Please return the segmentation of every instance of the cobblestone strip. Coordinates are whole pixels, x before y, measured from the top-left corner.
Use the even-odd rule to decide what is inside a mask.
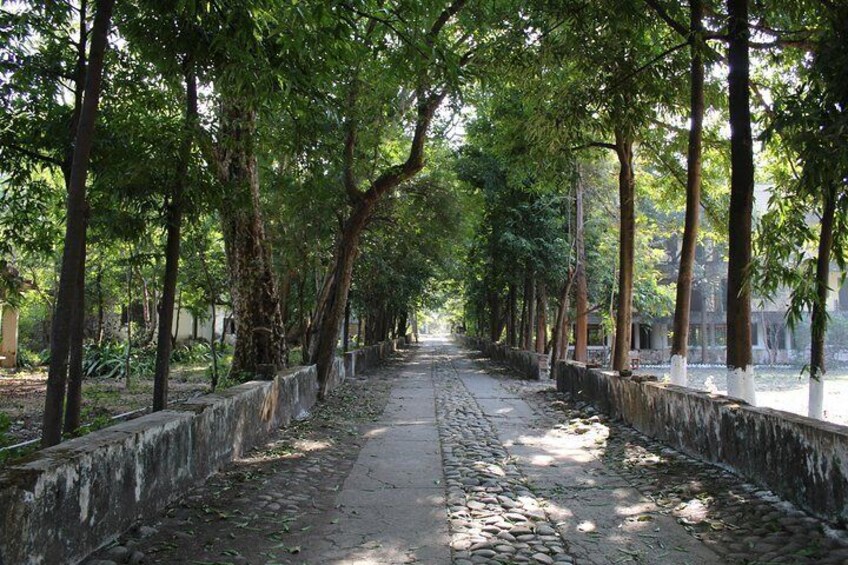
[[[564,543],[520,472],[499,440],[492,426],[458,376],[448,356],[434,362],[433,369],[436,397],[437,422],[442,446],[454,565],[486,563],[539,563],[547,565],[573,563],[573,558],[568,554]]]
[[[622,424],[612,421],[585,404],[572,402],[563,394],[551,389],[550,384],[512,380],[506,386],[549,418],[553,433],[591,435],[597,437],[595,454],[601,461],[659,507],[659,512],[675,518],[691,535],[705,543],[728,562],[749,565],[771,563],[848,565],[848,532],[809,515],[771,493],[745,482],[737,476],[720,468],[689,457]]]

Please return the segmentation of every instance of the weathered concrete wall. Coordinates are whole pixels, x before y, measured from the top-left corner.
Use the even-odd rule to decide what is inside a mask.
[[[636,429],[693,456],[731,468],[743,476],[823,518],[831,520],[848,520],[848,428],[772,409],[752,407],[739,400],[664,383],[637,381],[613,372],[587,368],[581,364],[568,361],[558,363],[555,372],[558,391],[570,394],[573,399],[590,403],[611,416],[619,418]]]
[[[548,365],[548,356],[534,352],[518,349],[499,343],[494,343],[487,339],[463,335],[457,337],[465,347],[480,351],[483,355],[508,366],[525,378],[533,380],[543,380],[549,378]]]
[[[348,378],[352,377],[377,366],[394,353],[409,346],[410,339],[408,335],[404,337],[378,343],[370,346],[366,346],[346,353],[344,359],[344,367]]]
[[[275,430],[296,418],[307,414],[317,399],[317,373],[313,366],[284,371],[271,381],[245,383],[218,393],[204,396],[167,410],[116,425],[38,452],[0,472],[0,565],[27,563],[75,563],[132,525],[136,520],[153,514],[234,459],[267,439]]]

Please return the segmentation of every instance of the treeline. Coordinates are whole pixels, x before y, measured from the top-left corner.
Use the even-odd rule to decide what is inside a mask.
[[[492,337],[539,349],[552,340],[559,355],[566,350],[570,320],[585,326],[588,312],[604,310],[614,322],[613,367],[627,369],[632,309],[658,312],[671,306],[669,290],[658,283],[652,227],[640,214],[666,196],[686,207],[673,351],[685,369],[692,264],[701,207],[729,233],[728,359],[736,394],[750,394],[750,288],[754,163],[751,110],[765,121],[780,202],[763,233],[776,263],[789,264],[799,238],[812,241],[796,220],[800,212],[822,210],[821,257],[841,259],[844,177],[845,7],[831,2],[768,2],[751,8],[747,1],[671,3],[470,1],[285,3],[268,0],[229,3],[81,0],[74,2],[15,2],[0,7],[2,123],[0,130],[0,240],[6,301],[20,300],[24,280],[48,302],[53,324],[42,443],[50,446],[79,427],[80,368],[88,318],[99,308],[143,301],[156,328],[155,410],[166,407],[175,309],[223,306],[232,311],[236,337],[230,372],[237,379],[272,373],[287,363],[292,346],[301,346],[304,362],[315,363],[323,387],[350,318],[364,319],[365,340],[374,342],[405,331],[421,307],[466,294],[468,318]],[[797,295],[799,312],[812,305],[815,331],[824,334],[824,302],[809,286]],[[765,287],[810,280],[796,270],[771,268],[761,278]],[[608,191],[609,159],[613,156],[618,180],[614,194]],[[769,71],[751,81],[751,55]],[[718,189],[730,170],[730,196]],[[823,373],[823,363],[813,360],[813,376]],[[730,123],[729,144],[721,129]]]

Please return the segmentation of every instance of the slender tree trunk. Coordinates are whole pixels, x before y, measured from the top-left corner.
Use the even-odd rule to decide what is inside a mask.
[[[84,95],[76,137],[68,192],[65,242],[57,301],[51,334],[51,359],[48,376],[41,444],[45,447],[61,442],[62,409],[65,395],[65,385],[72,332],[71,321],[74,304],[80,293],[78,286],[81,279],[80,270],[84,271],[83,249],[87,210],[85,188],[99,102],[103,63],[114,0],[102,0],[98,4],[91,36],[91,43]]]
[[[528,280],[528,286],[527,286],[529,293],[527,297],[527,318],[523,345],[522,343],[522,348],[527,351],[532,351],[534,347],[533,339],[536,322],[536,288],[535,279],[532,275]]]
[[[824,382],[826,370],[825,359],[825,340],[828,317],[826,310],[827,303],[830,259],[833,243],[833,230],[836,206],[836,194],[833,186],[828,186],[824,191],[816,274],[816,300],[813,305],[811,327],[811,347],[809,391],[808,416],[812,418],[823,419]]]
[[[78,274],[79,278],[78,283],[79,294],[73,312],[72,331],[74,335],[71,340],[69,359],[67,395],[65,410],[64,435],[75,435],[80,425],[82,394],[83,368],[82,366],[84,353],[83,342],[85,314],[85,285],[84,268]],[[86,258],[86,252],[85,229],[83,235],[81,263],[85,264]]]
[[[631,135],[621,130],[616,130],[615,135],[616,140],[615,144],[620,166],[619,177],[620,223],[618,291],[615,340],[613,352],[613,369],[618,371],[629,370],[630,364],[629,356],[632,320],[632,304],[635,226],[635,184],[633,166],[633,140]]]
[[[184,193],[188,181],[187,177],[192,146],[193,134],[198,115],[197,91],[194,71],[189,61],[185,70],[186,99],[183,132],[177,169],[177,176],[167,209],[167,232],[163,289],[160,313],[154,378],[153,411],[158,411],[166,408],[168,400],[168,381],[173,343],[171,339],[179,264]]]
[[[704,96],[703,31],[703,0],[690,0],[691,65],[690,70],[690,127],[687,160],[686,208],[682,247],[677,281],[671,356],[671,383],[683,386],[687,386],[687,353],[691,306],[691,289],[699,225],[701,176],[703,115],[705,107]]]
[[[171,342],[171,346],[173,349],[176,345],[179,334],[180,325],[180,321],[182,306],[182,294],[181,289],[177,295],[176,308],[174,315],[173,328],[173,334],[169,331]]]
[[[362,335],[363,329],[363,319],[361,315],[359,315],[358,318],[356,344],[358,348],[361,345],[363,337]]]
[[[561,291],[559,305],[557,312],[556,321],[554,325],[554,335],[552,341],[552,348],[550,370],[551,379],[555,376],[555,369],[557,362],[566,359],[569,338],[568,338],[570,322],[568,315],[569,305],[569,299],[571,292],[572,285],[575,279],[574,272],[570,272],[567,281],[565,282]]]
[[[574,359],[579,362],[586,363],[588,359],[588,287],[585,268],[584,217],[584,208],[583,204],[584,188],[582,178],[578,178],[576,185],[575,222],[576,253],[575,280],[575,336]]]
[[[348,299],[346,303],[344,316],[343,337],[343,352],[347,352],[349,349],[349,330],[351,310],[350,303],[350,299]]]
[[[129,390],[131,379],[131,357],[132,335],[132,317],[133,303],[132,282],[133,276],[132,271],[133,253],[131,253],[127,269],[127,284],[126,288],[127,292],[127,340],[125,358],[125,387]]]
[[[501,332],[500,323],[500,302],[497,290],[491,289],[488,291],[489,297],[490,325],[490,338],[493,343],[499,341]]]
[[[230,275],[236,333],[236,341],[230,373],[240,378],[258,375],[268,378],[285,364],[285,337],[280,314],[278,293],[260,209],[258,172],[255,151],[255,112],[245,101],[228,94],[223,97],[221,116],[221,129],[223,141],[218,149],[217,177],[230,191],[229,197],[221,211],[224,237]]]
[[[541,354],[545,353],[547,338],[547,290],[544,282],[538,281],[537,286],[536,328],[535,351]]]
[[[215,301],[212,301],[211,310],[212,319],[210,341],[210,351],[212,364],[211,387],[213,392],[216,390],[219,379],[218,362],[216,346],[216,336],[215,327],[217,318],[217,314]]]
[[[103,269],[101,264],[98,268],[98,273],[96,279],[97,305],[98,326],[97,327],[97,343],[99,347],[103,342],[105,329],[104,324],[104,300],[102,284]]]
[[[334,275],[326,279],[330,287],[326,300],[316,311],[317,324],[315,328],[318,332],[315,339],[314,350],[310,356],[311,362],[318,366],[318,378],[321,389],[319,394],[322,398],[329,392],[327,388],[337,342],[351,283],[353,269],[358,252],[358,247],[361,236],[373,211],[376,201],[362,199],[344,224],[334,257]]]
[[[755,403],[752,357],[751,312],[751,296],[745,277],[751,263],[752,211],[753,207],[754,171],[750,105],[748,0],[727,0],[728,18],[729,109],[731,136],[731,187],[729,221],[729,248],[727,302],[727,350],[728,394],[745,400],[751,404]]]
[[[517,296],[516,285],[512,282],[508,284],[507,313],[507,344],[511,347],[517,347],[517,330],[516,326],[517,318],[516,314],[517,306]]]

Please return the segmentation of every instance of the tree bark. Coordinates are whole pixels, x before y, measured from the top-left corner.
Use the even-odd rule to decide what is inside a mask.
[[[217,177],[229,190],[228,200],[221,208],[223,232],[230,276],[236,339],[230,373],[238,378],[250,378],[256,375],[268,378],[285,363],[285,336],[280,314],[279,299],[260,207],[258,174],[254,143],[255,131],[255,110],[245,101],[227,93],[223,98],[221,114],[221,142],[217,152]]]
[[[507,323],[507,344],[511,347],[517,347],[516,314],[517,292],[515,283],[510,282],[508,286]]]
[[[583,204],[584,188],[582,179],[578,178],[576,185],[575,220],[575,227],[576,263],[574,276],[576,285],[575,292],[575,337],[574,360],[579,362],[586,363],[588,359],[588,289],[585,266],[586,259],[585,254],[584,229],[585,225]]]
[[[816,300],[813,304],[811,326],[811,347],[808,416],[812,418],[823,419],[824,382],[826,370],[825,357],[825,339],[827,328],[828,317],[826,309],[829,289],[830,258],[833,245],[833,231],[836,207],[836,193],[833,185],[825,188],[823,198],[823,210],[821,221],[816,273]]]
[[[184,194],[187,183],[188,170],[191,157],[193,134],[196,126],[198,113],[197,90],[192,62],[187,62],[185,71],[186,101],[183,132],[177,166],[177,176],[166,212],[167,232],[165,258],[165,270],[161,303],[158,322],[158,333],[154,380],[153,401],[153,412],[166,409],[168,397],[168,381],[170,369],[170,361],[173,344],[171,337],[179,265]]]
[[[85,282],[84,269],[79,269],[78,296],[74,309],[72,324],[72,334],[69,357],[67,396],[65,408],[64,435],[75,435],[80,426],[82,394],[83,368],[82,366],[84,353],[83,342],[85,314]],[[84,266],[86,259],[86,234],[84,229],[81,247],[81,261]]]
[[[567,355],[568,337],[570,322],[568,318],[569,300],[572,285],[575,279],[574,273],[572,271],[563,286],[560,297],[560,301],[554,326],[554,335],[552,341],[552,348],[550,370],[551,379],[555,377],[555,369],[557,362],[565,359]]]
[[[620,208],[619,267],[615,341],[613,353],[613,369],[618,371],[629,370],[630,364],[629,352],[631,335],[635,224],[635,183],[633,167],[633,140],[632,135],[618,128],[615,133],[615,145],[620,167],[619,174],[619,204]]]
[[[51,331],[51,359],[48,375],[41,443],[44,448],[61,442],[62,409],[65,395],[65,383],[71,339],[71,319],[75,301],[80,295],[79,282],[84,276],[83,249],[87,210],[86,195],[86,182],[99,102],[104,55],[107,47],[108,33],[114,0],[102,0],[98,4],[91,36],[91,44],[84,96],[75,141],[69,186],[68,191],[65,242],[56,308]]]
[[[727,297],[727,346],[728,394],[745,400],[752,404],[755,402],[751,344],[751,299],[749,287],[744,283],[751,261],[752,213],[753,206],[754,171],[750,105],[748,0],[727,0],[728,15],[729,111],[731,135],[731,188],[729,218],[729,251]]]
[[[351,312],[350,299],[348,299],[346,303],[345,310],[344,318],[343,335],[343,352],[347,352],[349,349],[349,332],[350,318]]]
[[[535,351],[541,354],[545,353],[547,341],[547,291],[544,282],[537,281],[536,323],[536,328]]]
[[[703,35],[704,31],[702,22],[704,10],[702,0],[690,0],[690,43],[691,55],[690,78],[690,126],[687,157],[686,209],[681,255],[677,281],[671,356],[671,383],[683,386],[687,386],[687,353],[691,306],[692,281],[699,225],[701,177],[703,115],[705,107],[704,92]]]

